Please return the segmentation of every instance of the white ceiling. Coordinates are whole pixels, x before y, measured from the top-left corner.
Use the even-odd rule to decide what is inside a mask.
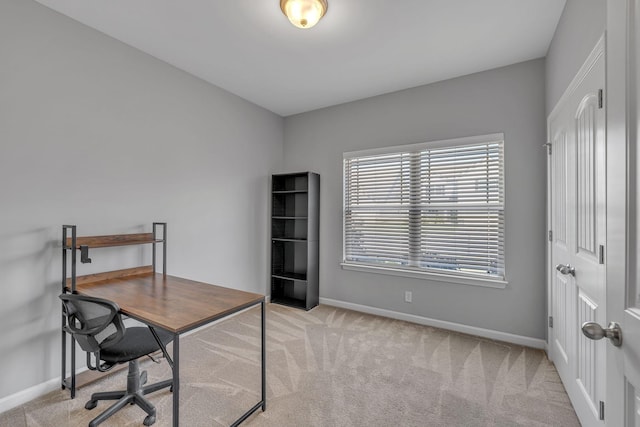
[[[51,8],[280,115],[285,116],[425,84],[545,56],[566,0],[329,0],[328,12],[315,28],[304,30],[293,27],[280,10],[278,0],[36,0]]]

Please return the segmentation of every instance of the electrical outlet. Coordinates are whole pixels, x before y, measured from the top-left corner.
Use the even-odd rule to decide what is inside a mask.
[[[410,303],[412,302],[412,292],[410,291],[405,291],[405,302]]]

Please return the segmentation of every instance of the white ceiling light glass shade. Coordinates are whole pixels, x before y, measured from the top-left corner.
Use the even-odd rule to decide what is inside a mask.
[[[326,0],[280,0],[280,6],[283,12],[294,26],[305,29],[313,27],[323,17],[327,10],[328,5]]]

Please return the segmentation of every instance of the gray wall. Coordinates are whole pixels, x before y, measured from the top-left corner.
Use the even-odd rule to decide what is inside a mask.
[[[268,176],[282,165],[283,121],[280,117],[28,0],[1,0],[0,5],[0,279],[3,295],[0,301],[0,399],[59,375],[60,276],[61,272],[59,243],[62,224],[77,224],[82,235],[149,231],[152,220],[169,222],[168,273],[251,291],[266,293],[268,268]],[[149,250],[131,249],[121,251],[106,249],[92,252],[93,264],[85,266],[81,273],[127,267],[145,262]]]
[[[545,151],[541,145],[545,138],[544,60],[540,59],[455,79],[285,118],[284,163],[288,171],[312,170],[321,174],[320,253],[320,293],[322,297],[536,338],[545,338]],[[343,270],[340,265],[342,254],[342,153],[348,151],[491,133],[504,132],[506,164],[506,268],[509,285],[505,290]],[[404,290],[413,291],[413,303],[404,303]]]
[[[546,62],[546,113],[549,115],[603,33],[606,25],[606,2],[602,0],[567,0],[564,10],[559,22],[547,55]]]

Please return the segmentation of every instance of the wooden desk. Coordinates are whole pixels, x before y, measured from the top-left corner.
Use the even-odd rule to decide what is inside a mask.
[[[261,400],[231,425],[236,427],[259,408],[266,409],[265,340],[265,317],[264,296],[257,294],[222,287],[172,276],[155,273],[148,267],[78,277],[76,287],[78,294],[107,299],[117,303],[123,314],[147,324],[155,335],[155,327],[174,333],[173,348],[173,358],[169,357],[167,350],[160,342],[163,352],[173,370],[173,426],[179,426],[179,335],[252,306],[261,304],[262,372],[262,381]]]

